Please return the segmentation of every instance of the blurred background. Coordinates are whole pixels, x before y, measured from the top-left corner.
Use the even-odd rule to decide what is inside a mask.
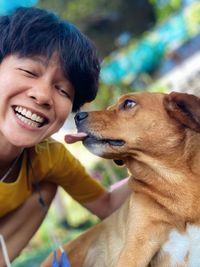
[[[101,76],[98,96],[94,102],[82,108],[86,110],[103,108],[112,103],[123,93],[148,90],[161,92],[178,91],[200,95],[200,1],[190,0],[72,0],[8,0],[0,0],[0,15],[10,12],[18,6],[35,6],[53,11],[63,18],[72,22],[94,41],[99,51],[102,62]],[[49,214],[41,228],[28,246],[13,264],[14,267],[37,267],[47,254],[55,246],[55,239],[59,242],[70,240],[92,225],[98,222],[97,218],[89,213],[81,207],[61,190],[59,190]],[[95,157],[85,150],[81,143],[67,145],[68,149],[81,161],[95,178],[100,180],[106,187],[127,176],[126,169],[115,166],[113,162]],[[75,131],[72,115],[61,130],[54,137],[62,142],[64,134],[71,131]],[[50,233],[54,234],[53,241]]]

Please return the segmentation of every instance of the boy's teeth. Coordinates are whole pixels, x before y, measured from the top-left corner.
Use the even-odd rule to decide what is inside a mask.
[[[30,118],[32,119],[30,120],[35,120],[36,122],[37,116],[36,114],[32,114]]]
[[[20,120],[26,124],[31,126],[37,128],[39,127],[39,123],[37,122],[32,121],[27,118],[26,118],[21,115],[17,113],[16,114],[16,115]]]
[[[21,113],[23,109],[21,108],[23,107],[16,107],[15,110],[19,112],[20,113]]]
[[[44,118],[41,117],[36,114],[31,112],[30,110],[26,110],[25,108],[19,107],[17,106],[15,109],[17,112],[21,114],[27,118],[31,119],[33,121],[41,123],[44,121]]]
[[[21,112],[22,115],[26,115],[26,109],[23,109]]]
[[[24,114],[27,118],[31,118],[32,114],[32,112],[31,111],[28,111]]]

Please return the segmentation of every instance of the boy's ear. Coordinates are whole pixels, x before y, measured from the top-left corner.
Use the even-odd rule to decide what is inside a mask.
[[[195,131],[200,132],[200,98],[196,96],[190,94],[173,92],[164,97],[164,106],[169,115],[169,116],[173,118],[186,127],[187,127]]]

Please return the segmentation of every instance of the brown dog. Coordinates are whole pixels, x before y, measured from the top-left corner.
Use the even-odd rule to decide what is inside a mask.
[[[76,117],[76,121],[79,132],[86,132],[88,135],[83,142],[90,151],[102,157],[124,162],[131,173],[130,184],[133,192],[122,207],[105,220],[92,228],[72,242],[63,246],[73,267],[144,267],[148,266],[165,267],[182,266],[200,267],[200,99],[192,95],[177,93],[165,94],[149,93],[145,92],[129,94],[122,96],[117,103],[106,110],[86,113],[79,113]],[[52,255],[42,264],[42,267],[51,267]]]

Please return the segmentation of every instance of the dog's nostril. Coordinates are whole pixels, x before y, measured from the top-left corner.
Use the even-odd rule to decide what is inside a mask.
[[[75,122],[78,123],[79,123],[88,117],[88,113],[86,112],[80,112],[76,114],[75,117]]]

